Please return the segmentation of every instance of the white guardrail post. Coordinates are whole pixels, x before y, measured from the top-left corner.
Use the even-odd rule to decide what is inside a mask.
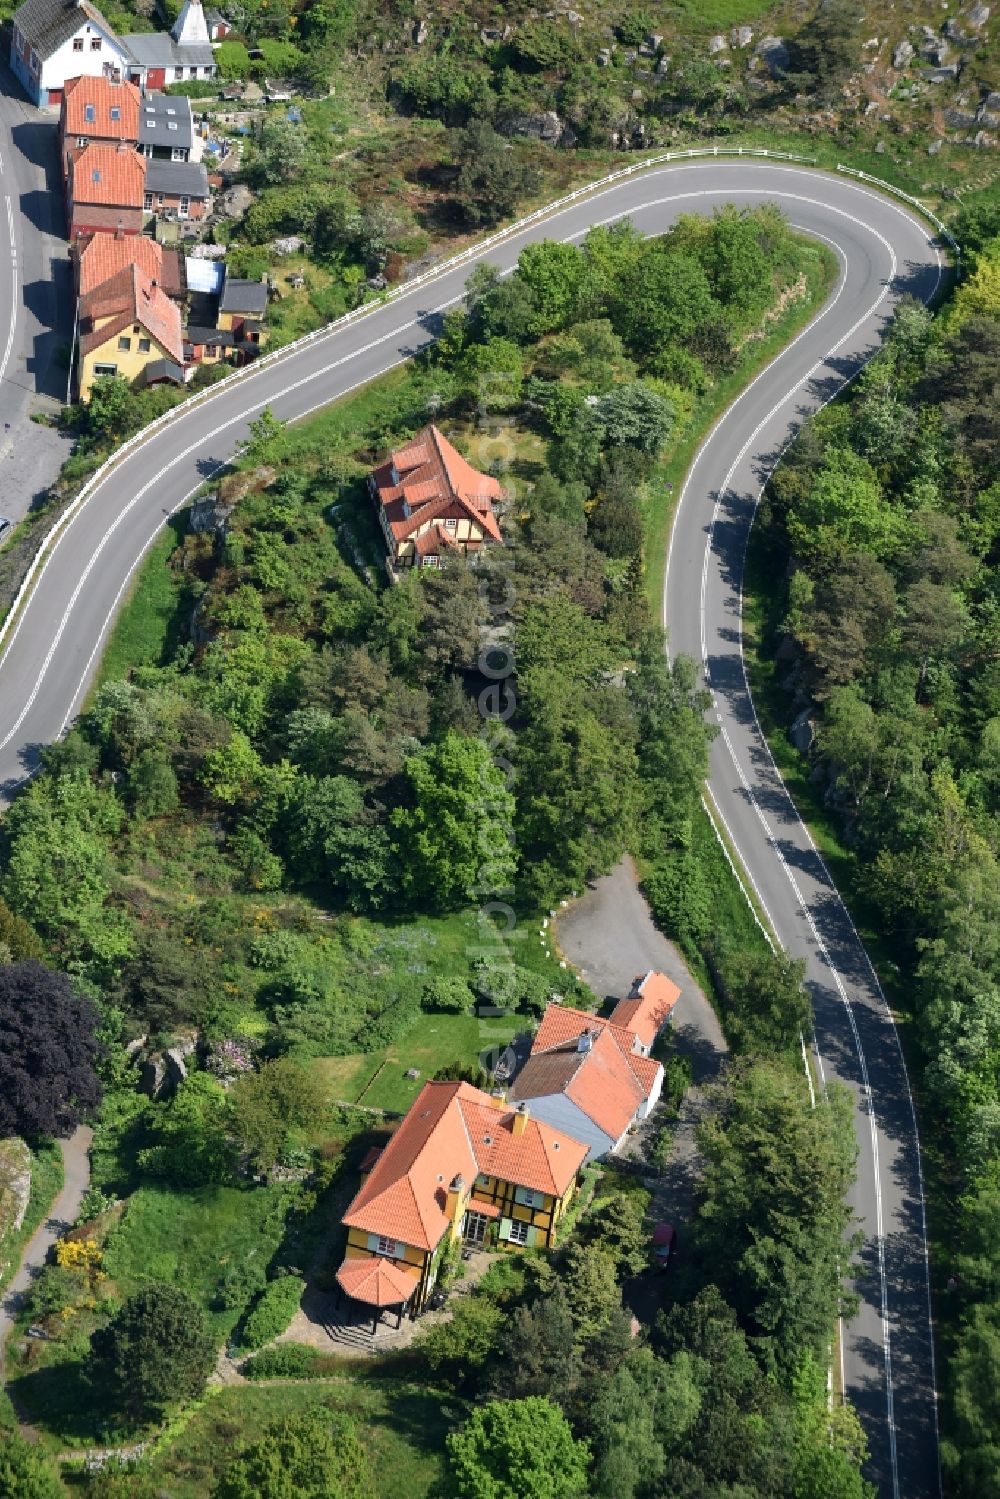
[[[642,171],[668,162],[724,155],[761,157],[817,165],[817,158],[798,153],[774,151],[767,148],[714,146],[663,152],[610,173],[535,210],[390,291],[233,372],[207,390],[182,401],[125,441],[87,480],[76,497],[45,535],[0,627],[1,644],[27,595],[39,566],[59,533],[89,496],[122,459],[151,436],[183,417],[195,405],[200,405],[319,340],[333,336],[343,328],[437,280],[494,247],[516,237],[532,225],[556,214],[575,202]],[[918,209],[935,227],[959,257],[959,247],[944,225],[918,200],[882,180],[838,163],[836,171],[867,181]]]

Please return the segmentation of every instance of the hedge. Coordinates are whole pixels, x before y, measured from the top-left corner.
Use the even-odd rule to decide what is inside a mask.
[[[264,1288],[246,1319],[240,1340],[241,1346],[252,1350],[261,1348],[287,1329],[299,1306],[304,1287],[304,1281],[299,1276],[286,1276],[271,1282]]]

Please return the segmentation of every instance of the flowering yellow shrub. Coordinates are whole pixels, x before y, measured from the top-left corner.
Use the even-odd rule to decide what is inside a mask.
[[[55,1250],[56,1263],[61,1267],[89,1272],[98,1269],[102,1262],[102,1252],[96,1240],[92,1239],[80,1240],[61,1239],[57,1244]]]

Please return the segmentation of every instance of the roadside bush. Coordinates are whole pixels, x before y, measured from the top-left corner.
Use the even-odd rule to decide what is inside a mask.
[[[305,1283],[297,1276],[285,1276],[268,1284],[261,1293],[245,1322],[240,1339],[241,1346],[252,1350],[261,1348],[286,1330],[299,1306]]]

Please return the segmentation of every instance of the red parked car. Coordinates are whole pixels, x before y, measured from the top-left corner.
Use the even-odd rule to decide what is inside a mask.
[[[654,1227],[653,1236],[654,1259],[657,1269],[667,1270],[676,1254],[678,1246],[678,1238],[676,1230],[672,1224],[665,1222],[661,1222]]]

